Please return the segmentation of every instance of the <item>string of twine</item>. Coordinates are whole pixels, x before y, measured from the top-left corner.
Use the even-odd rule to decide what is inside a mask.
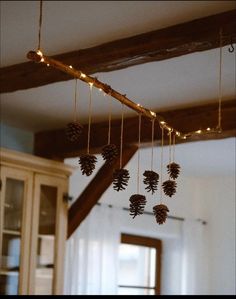
[[[160,172],[160,203],[162,203],[162,196],[163,192],[162,191],[163,175],[163,153],[164,137],[164,129],[165,128],[161,127],[162,132],[161,143],[161,165],[160,169],[161,167]]]
[[[74,120],[76,123],[77,119],[77,78],[75,78],[75,87],[74,102]]]
[[[171,151],[172,153],[171,140],[172,138],[171,137],[172,131],[169,131],[169,165],[171,162]]]
[[[151,170],[153,170],[153,156],[154,142],[154,129],[155,119],[152,119],[152,129],[151,144],[151,148],[152,146],[151,153]]]
[[[41,46],[41,36],[42,20],[42,12],[43,2],[44,1],[40,0],[40,11],[39,22],[39,26],[38,41],[38,50],[40,50]]]
[[[89,114],[88,129],[88,137],[87,150],[87,154],[89,154],[90,148],[90,138],[91,122],[91,112],[92,108],[91,110],[92,106],[92,84],[90,84],[89,87],[90,87],[89,90],[90,90],[89,95]]]
[[[123,156],[122,158],[123,150],[123,130],[124,114],[124,105],[122,102],[122,106],[121,121],[121,127],[120,142],[120,170],[122,167],[122,160]]]
[[[138,159],[137,174],[137,194],[139,194],[140,188],[140,151],[141,135],[141,116],[143,115],[139,114],[139,124],[138,139]]]
[[[108,136],[108,145],[110,145],[111,133],[111,109],[112,111],[111,107],[112,101],[111,102],[111,97],[109,97],[109,119],[108,117],[109,121]]]
[[[219,88],[218,92],[219,98],[218,117],[218,124],[217,126],[220,132],[222,129],[221,125],[222,115],[221,116],[222,111],[221,107],[222,101],[222,27],[220,30],[220,54],[219,77]]]
[[[172,151],[172,162],[176,161],[175,160],[175,142],[176,134],[173,134],[173,141],[172,148],[173,146]]]

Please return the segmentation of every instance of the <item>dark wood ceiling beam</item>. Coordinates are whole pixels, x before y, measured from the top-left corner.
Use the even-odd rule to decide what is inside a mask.
[[[65,134],[65,129],[54,130],[50,131],[39,132],[35,134],[34,153],[39,156],[55,159],[60,159],[68,157],[75,157],[86,152],[87,142],[87,124],[84,129],[79,141],[74,143],[67,141]],[[201,129],[212,128],[216,127],[218,116],[218,102],[210,104],[159,112],[158,112],[172,127],[184,133]],[[215,133],[204,135],[198,135],[185,140],[176,138],[176,143],[183,143],[204,140],[218,139],[232,137],[236,136],[236,99],[222,102],[222,133]],[[90,149],[92,153],[101,153],[101,148],[107,143],[108,121],[104,122],[94,123],[91,126]],[[138,117],[124,118],[124,144],[129,145],[136,145],[138,138]],[[141,138],[142,146],[146,146],[150,145],[151,139],[151,121],[143,116],[142,121]],[[121,121],[118,119],[112,121],[111,130],[111,142],[119,146]],[[159,124],[155,122],[155,144],[159,144],[161,135]]]
[[[219,47],[219,31],[221,27],[224,35],[222,44],[226,45],[236,41],[236,9],[230,11],[180,24],[146,33],[114,41],[90,48],[57,55],[51,57],[78,69],[89,75],[100,72],[105,72],[117,70],[144,63],[163,60],[191,53],[213,49]],[[31,62],[28,62],[5,67],[0,69],[0,92],[4,93],[41,86],[52,83],[69,80],[70,76],[55,69],[39,64]]]
[[[67,237],[69,238],[76,229],[86,217],[95,205],[99,200],[102,195],[112,183],[112,179],[113,169],[119,168],[119,158],[112,167],[104,164],[99,170],[95,176],[75,202],[71,206],[68,213],[68,233]],[[130,147],[125,147],[123,153],[123,160],[122,167],[126,167],[125,166],[133,156],[137,150],[137,146]]]

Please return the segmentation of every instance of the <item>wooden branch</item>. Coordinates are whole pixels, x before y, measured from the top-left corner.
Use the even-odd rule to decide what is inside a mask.
[[[236,41],[236,10],[232,10],[227,12],[222,13],[161,29],[127,38],[114,41],[97,46],[92,48],[80,50],[53,56],[56,59],[83,71],[84,73],[89,74],[118,70],[131,66],[153,61],[159,61],[191,53],[213,49],[219,47],[219,29],[222,28],[223,34],[223,46]],[[31,88],[62,81],[71,80],[70,76],[51,68],[45,67],[40,64],[33,64],[32,61],[11,66],[1,68],[0,77],[1,93]]]
[[[74,69],[72,66],[66,65],[61,62],[44,55],[41,52],[29,51],[26,57],[35,62],[41,62],[45,64],[55,68],[67,74],[71,75],[72,78],[76,78],[86,83],[90,84],[91,87],[94,86],[122,103],[137,112],[141,113],[147,117],[152,119],[157,117],[158,121],[163,121],[163,119],[156,116],[156,113],[149,110],[145,108],[140,105],[138,105],[126,97],[126,95],[123,95],[113,89],[108,85],[98,80],[97,78],[86,75],[82,71]]]
[[[35,133],[35,138],[34,151],[36,155],[48,158],[62,158],[78,156],[86,151],[87,143],[87,126],[84,126],[84,129],[79,141],[74,143],[67,141],[65,134],[65,129],[55,130]],[[159,113],[173,126],[184,133],[191,131],[195,131],[214,127],[217,123],[218,109],[218,103],[213,103],[213,104],[197,106],[189,108],[184,108],[166,111]],[[223,130],[221,134],[211,132],[206,135],[199,134],[185,140],[176,138],[176,143],[197,141],[198,140],[205,140],[226,138],[236,136],[236,99],[222,102],[222,126]],[[107,143],[108,123],[106,120],[106,122],[94,123],[91,126],[91,132],[90,145],[91,153],[101,153],[101,148]],[[137,144],[138,136],[138,117],[124,118],[124,144]],[[144,118],[142,120],[141,141],[143,146],[148,146],[151,142],[151,120]],[[118,119],[112,121],[111,130],[111,143],[115,144],[119,147],[121,121]],[[159,125],[155,122],[155,144],[159,144],[161,133]]]
[[[76,229],[86,217],[94,206],[99,200],[102,195],[111,184],[112,180],[113,169],[119,168],[119,157],[113,166],[113,167],[104,164],[80,196],[72,205],[69,210],[68,217],[68,239]],[[126,167],[125,166],[133,156],[137,150],[138,146],[134,146],[130,147],[125,147],[123,150],[123,160],[122,167]]]

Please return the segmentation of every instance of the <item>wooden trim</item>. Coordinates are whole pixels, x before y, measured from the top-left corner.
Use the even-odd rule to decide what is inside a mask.
[[[91,48],[79,50],[53,56],[57,60],[81,70],[88,75],[101,72],[107,72],[125,68],[144,63],[163,60],[200,51],[205,51],[219,47],[219,31],[222,27],[223,36],[222,47],[236,41],[236,9],[229,11],[179,24],[165,28],[110,42]],[[70,80],[71,76],[60,72],[52,68],[30,62],[27,62],[1,68],[0,71],[1,93],[12,92],[18,90],[31,88],[62,81]]]
[[[15,168],[23,169],[51,175],[55,176],[59,176],[65,178],[69,177],[71,174],[76,168],[77,167],[70,166],[63,163],[28,154],[8,149],[4,148],[0,148],[0,161],[2,165],[11,166]]]
[[[177,129],[184,133],[216,126],[218,119],[218,105],[217,101],[213,103],[159,112],[167,122]],[[41,132],[36,133],[34,138],[35,142],[34,146],[35,154],[39,156],[50,158],[56,156],[64,158],[69,157],[75,157],[85,152],[87,147],[87,132],[88,126],[84,124],[84,129],[79,141],[74,143],[67,141],[65,134],[64,129]],[[232,137],[236,137],[236,99],[222,102],[222,133],[210,133],[206,135],[199,134],[183,140],[176,137],[176,144],[204,140],[211,140]],[[101,153],[101,149],[107,142],[108,122],[92,123],[91,130],[90,145],[91,153]],[[124,132],[123,139],[125,145],[136,145],[138,138],[138,116],[124,119]],[[141,140],[142,146],[151,146],[151,120],[142,117]],[[111,143],[116,144],[119,148],[120,136],[120,119],[112,120],[111,127]],[[161,133],[159,124],[155,121],[155,136],[154,134],[155,145],[160,145]],[[168,143],[168,138],[165,138],[165,142]],[[51,141],[53,138],[53,144]]]
[[[107,165],[103,165],[89,184],[80,196],[72,205],[69,210],[68,217],[68,232],[67,237],[68,239],[86,217],[94,206],[96,205],[102,195],[111,184],[112,182],[112,176],[114,168],[119,168],[119,157],[113,166]],[[124,167],[133,156],[137,150],[136,145],[131,147],[123,147],[123,156],[122,167]]]
[[[121,243],[149,247],[151,247],[156,249],[156,271],[155,276],[156,280],[155,291],[155,295],[160,295],[161,293],[161,266],[162,246],[162,242],[160,239],[156,239],[144,236],[126,234],[122,233],[121,236]]]

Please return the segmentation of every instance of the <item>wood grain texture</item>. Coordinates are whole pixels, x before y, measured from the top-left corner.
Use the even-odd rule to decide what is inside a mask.
[[[202,18],[165,28],[110,42],[90,48],[70,52],[53,56],[53,58],[82,71],[88,75],[99,72],[107,72],[125,68],[135,65],[155,61],[159,61],[191,53],[213,49],[219,47],[219,30],[222,28],[224,38],[222,44],[223,46],[236,41],[236,10],[232,10],[226,12]],[[69,75],[49,67],[45,67],[44,65],[31,62],[27,62],[5,67],[0,69],[0,89],[1,93],[12,92],[18,90],[26,89],[72,79]]]
[[[39,132],[35,134],[34,154],[47,158],[55,158],[60,159],[68,157],[75,157],[86,152],[87,144],[87,132],[88,126],[85,124],[84,129],[79,141],[74,143],[67,141],[65,134],[65,129],[54,130],[50,131]],[[216,103],[166,111],[158,112],[172,126],[184,133],[201,129],[212,128],[216,126],[218,114],[218,104]],[[185,140],[176,138],[176,143],[183,143],[204,140],[221,139],[236,136],[236,100],[222,101],[222,133],[210,133],[206,135],[196,135]],[[101,148],[107,144],[108,122],[93,123],[91,127],[90,148],[92,153],[101,153]],[[137,145],[138,135],[138,117],[124,118],[124,133],[123,137],[125,145]],[[151,121],[143,116],[142,120],[141,137],[142,146],[149,146],[151,143]],[[116,144],[118,148],[120,144],[120,135],[121,119],[112,120],[111,129],[111,143]],[[160,144],[161,132],[158,122],[156,122],[154,135],[155,145]]]
[[[80,196],[72,205],[69,210],[68,215],[68,233],[67,237],[69,238],[75,230],[86,217],[94,206],[99,200],[102,195],[111,184],[112,182],[112,178],[113,170],[119,167],[119,157],[112,166],[104,164],[99,170],[95,176],[85,189]],[[138,146],[133,146],[129,147],[125,147],[123,150],[123,156],[122,167],[126,167],[125,166],[133,156],[137,150]]]

